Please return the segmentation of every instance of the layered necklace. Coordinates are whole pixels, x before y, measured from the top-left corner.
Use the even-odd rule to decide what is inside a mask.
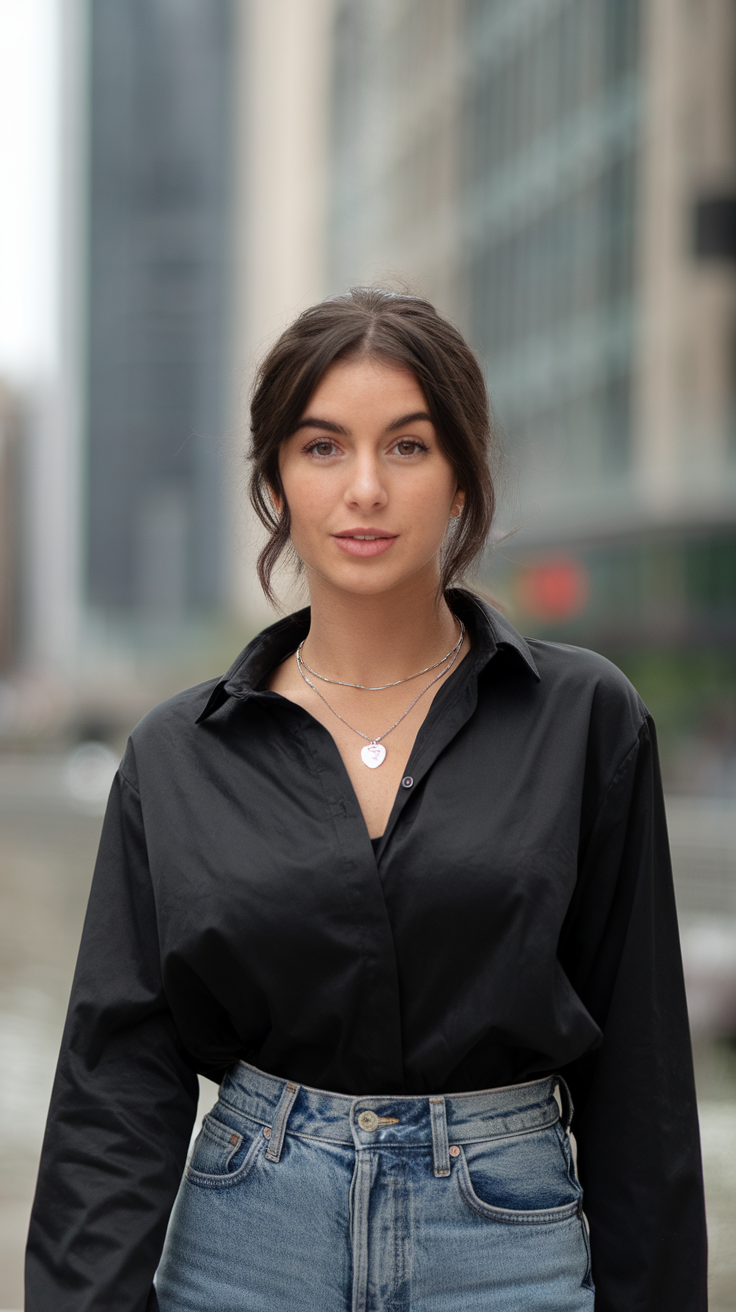
[[[452,670],[463,644],[466,626],[458,619],[460,634],[455,644],[447,654],[433,664],[404,679],[373,687],[329,678],[315,671],[305,663],[302,656],[303,640],[296,652],[296,661],[299,672],[305,682],[332,713],[348,728],[365,740],[366,744],[361,751],[361,759],[368,768],[374,769],[380,766],[386,758],[386,749],[382,741],[400,724],[427,691],[437,682]],[[379,736],[371,737],[348,723],[328,701],[311,680],[308,673],[325,683],[368,691],[382,691],[413,680],[437,669],[443,667],[422,689],[399,718]]]

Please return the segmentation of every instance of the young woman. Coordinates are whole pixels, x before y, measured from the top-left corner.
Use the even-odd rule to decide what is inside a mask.
[[[283,335],[263,364],[253,400],[252,499],[270,534],[259,564],[265,590],[280,552],[293,549],[305,573],[312,605],[261,632],[224,676],[155,708],[134,731],[110,798],[50,1112],[29,1243],[27,1312],[545,1312],[700,1312],[705,1309],[703,1204],[695,1101],[677,929],[653,726],[636,693],[613,665],[589,651],[522,638],[499,612],[457,584],[483,550],[493,511],[487,400],[478,363],[456,330],[422,299],[360,289],[309,309]],[[221,1094],[184,1166],[197,1104],[197,1071],[221,1082]]]

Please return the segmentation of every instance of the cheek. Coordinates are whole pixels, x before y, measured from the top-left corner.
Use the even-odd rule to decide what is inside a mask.
[[[405,507],[407,516],[414,524],[421,535],[426,538],[443,537],[449,517],[455,486],[451,477],[440,479],[433,475],[418,479],[411,487],[405,489]]]
[[[311,527],[316,527],[333,505],[336,494],[330,479],[324,477],[324,471],[314,471],[306,469],[301,471],[298,478],[289,478],[288,473],[281,475],[286,499],[289,506],[293,532],[308,532]]]

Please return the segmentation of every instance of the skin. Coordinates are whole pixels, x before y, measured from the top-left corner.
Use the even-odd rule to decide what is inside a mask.
[[[453,647],[459,635],[458,625],[438,591],[441,548],[450,520],[461,512],[464,497],[428,414],[426,398],[411,371],[367,356],[333,364],[315,389],[296,432],[285,441],[280,452],[280,474],[291,517],[291,540],[305,567],[311,603],[311,628],[302,653],[307,664],[330,678],[374,686],[405,678],[434,663]],[[366,742],[342,724],[302,680],[293,655],[274,671],[269,687],[309,711],[332,735],[351,780],[371,838],[384,831],[418,731],[446,675],[430,689],[384,742],[388,757],[377,770],[366,768],[359,753]],[[438,670],[398,687],[375,693],[313,682],[339,714],[366,734],[382,734],[404,711]],[[454,669],[468,651],[467,635]]]

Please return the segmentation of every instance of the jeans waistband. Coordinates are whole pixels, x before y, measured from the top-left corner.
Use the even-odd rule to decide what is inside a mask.
[[[432,1146],[435,1155],[435,1174],[449,1174],[448,1147],[515,1135],[551,1126],[559,1120],[568,1128],[573,1108],[565,1082],[557,1074],[531,1082],[487,1090],[443,1095],[374,1095],[358,1097],[311,1088],[271,1075],[241,1061],[224,1076],[219,1097],[237,1112],[259,1124],[270,1141],[267,1155],[273,1162],[280,1158],[285,1132],[359,1148]]]

